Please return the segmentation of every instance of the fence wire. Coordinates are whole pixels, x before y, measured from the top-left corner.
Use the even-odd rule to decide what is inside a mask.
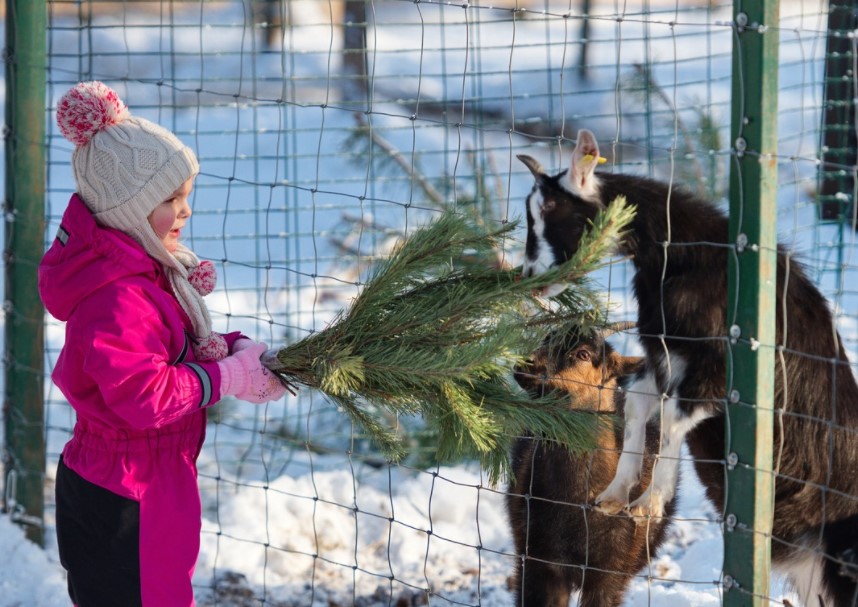
[[[726,206],[731,94],[732,4],[689,0],[514,0],[445,2],[428,0],[128,1],[48,0],[48,184],[46,248],[75,187],[69,164],[71,148],[55,127],[54,116],[58,97],[79,80],[100,80],[117,90],[133,112],[168,127],[195,150],[202,166],[194,191],[188,246],[218,266],[218,289],[206,299],[217,331],[239,331],[271,345],[290,343],[324,327],[359,292],[368,268],[408,232],[448,206],[475,212],[490,222],[522,220],[532,177],[515,155],[529,153],[554,171],[566,169],[579,127],[594,130],[614,172],[636,173],[684,185]],[[507,486],[491,486],[474,462],[437,463],[419,420],[398,420],[414,437],[409,458],[400,466],[384,462],[364,435],[319,394],[307,392],[259,407],[227,399],[212,410],[199,466],[204,511],[202,549],[194,581],[199,605],[513,605],[509,581],[517,561],[506,512]],[[792,0],[781,3],[780,38],[778,228],[833,306],[844,346],[855,361],[858,342],[854,225],[821,220],[817,198],[826,51],[827,9],[825,3]],[[679,506],[661,547],[632,579],[623,605],[712,605],[721,603],[722,534],[719,508],[709,504],[684,451]],[[52,480],[57,458],[74,425],[74,412],[51,383],[46,381],[48,531],[52,524]],[[613,264],[594,277],[604,288],[607,314],[615,320],[636,318],[628,262]],[[49,317],[45,324],[48,372],[63,342],[63,326]],[[522,263],[524,224],[502,251],[506,263]],[[796,603],[792,590],[776,574],[770,594],[772,604]],[[641,354],[634,331],[610,340],[623,355]]]

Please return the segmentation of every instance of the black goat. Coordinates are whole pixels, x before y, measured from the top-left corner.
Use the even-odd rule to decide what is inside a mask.
[[[565,449],[530,437],[519,437],[514,444],[511,458],[514,476],[506,498],[508,513],[517,554],[521,557],[517,562],[513,580],[516,607],[566,607],[573,590],[581,590],[580,607],[618,607],[633,576],[645,567],[664,540],[668,519],[655,519],[648,525],[638,525],[632,518],[601,513],[588,506],[613,477],[622,447],[622,426],[606,422],[600,430],[596,448],[591,452],[574,456]],[[640,357],[621,357],[604,339],[620,326],[586,335],[574,332],[561,339],[548,337],[526,366],[515,369],[515,377],[520,386],[537,397],[549,389],[568,393],[570,407],[599,414],[622,415],[625,400],[619,388],[620,381],[641,369],[643,362]],[[647,427],[645,473],[651,472],[654,454],[658,451],[658,426],[652,423]],[[674,512],[674,499],[665,506],[668,515]],[[633,489],[639,495],[646,485]]]
[[[570,257],[577,250],[582,233],[598,212],[621,194],[638,209],[633,222],[617,246],[617,253],[631,258],[634,266],[633,291],[638,303],[638,326],[646,364],[630,388],[625,411],[625,445],[613,481],[594,501],[605,512],[627,511],[639,520],[667,515],[666,506],[675,494],[681,442],[686,439],[708,497],[718,510],[723,512],[725,428],[723,405],[726,391],[725,339],[727,311],[728,218],[715,206],[684,191],[647,178],[595,172],[600,150],[591,132],[581,130],[569,170],[549,177],[533,158],[519,155],[537,181],[527,201],[526,273],[539,272]],[[784,424],[776,424],[774,453],[782,451],[776,478],[772,554],[774,567],[788,576],[806,607],[856,605],[856,578],[842,573],[852,565],[843,557],[858,541],[858,388],[826,300],[805,274],[801,266],[782,249],[778,249],[776,343],[782,346],[783,367],[779,361],[775,376],[776,409]],[[646,421],[658,410],[662,411],[660,452],[647,490],[630,504],[629,490],[639,482]]]

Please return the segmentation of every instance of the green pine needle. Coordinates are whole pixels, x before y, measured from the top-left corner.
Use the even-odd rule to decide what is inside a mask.
[[[266,360],[266,364],[287,382],[318,389],[330,397],[352,420],[364,428],[389,459],[396,462],[406,454],[405,442],[376,411],[383,410],[396,416],[420,414],[438,437],[437,452],[438,461],[455,461],[465,457],[478,457],[493,482],[508,474],[508,448],[513,437],[527,433],[560,443],[575,452],[591,447],[594,434],[598,429],[598,417],[572,411],[561,396],[554,393],[535,400],[518,388],[509,370],[537,347],[543,336],[535,329],[567,322],[576,313],[583,319],[598,306],[596,297],[586,286],[586,274],[597,267],[633,215],[623,200],[611,204],[594,222],[575,258],[539,276],[522,278],[519,271],[469,264],[461,268],[452,262],[465,255],[490,253],[516,226],[512,223],[492,231],[453,212],[446,212],[406,239],[385,262],[379,264],[350,308],[341,312],[325,329],[278,350],[275,361]],[[557,282],[570,282],[577,294],[564,314],[534,315],[536,293]]]

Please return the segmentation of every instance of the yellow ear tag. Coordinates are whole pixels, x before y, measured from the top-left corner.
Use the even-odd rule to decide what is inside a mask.
[[[587,154],[582,157],[583,161],[588,163],[592,161],[594,157],[594,156],[590,154]],[[597,162],[599,163],[597,164],[603,164],[607,162],[607,159],[603,157],[599,157]]]

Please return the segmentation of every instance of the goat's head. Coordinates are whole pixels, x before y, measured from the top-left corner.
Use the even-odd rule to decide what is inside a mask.
[[[581,129],[578,134],[577,144],[573,153],[570,169],[553,176],[548,175],[536,159],[525,155],[518,156],[534,176],[535,184],[527,200],[527,235],[523,272],[525,276],[538,274],[572,257],[577,250],[583,233],[602,206],[599,189],[599,180],[594,171],[601,160],[595,137],[590,131]]]
[[[615,411],[614,396],[620,378],[638,371],[642,365],[642,358],[622,356],[607,342],[607,338],[616,332],[631,329],[636,325],[632,321],[613,324],[601,329],[595,329],[585,334],[575,328],[564,335],[549,334],[527,363],[516,367],[514,371],[515,378],[521,387],[536,396],[552,390],[569,393],[572,408],[586,410],[611,412]]]

